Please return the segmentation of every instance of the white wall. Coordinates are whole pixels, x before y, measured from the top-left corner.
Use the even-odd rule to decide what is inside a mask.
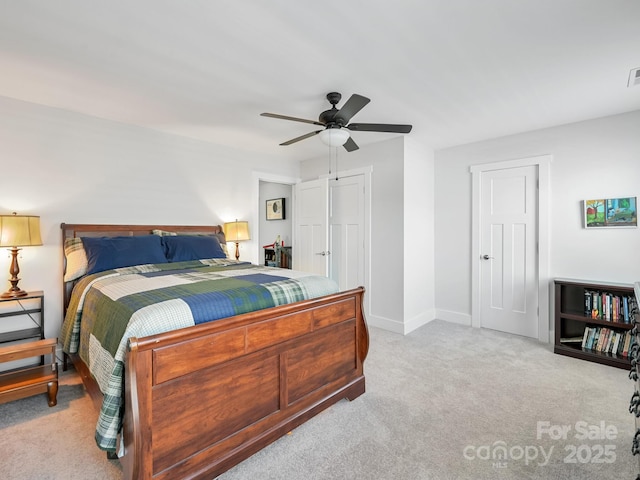
[[[411,137],[406,137],[405,142],[404,175],[404,316],[404,329],[403,333],[407,333],[435,318],[434,231],[434,152],[417,142]]]
[[[469,316],[471,312],[471,184],[470,165],[551,154],[551,277],[573,277],[604,281],[631,282],[640,280],[640,229],[586,230],[582,227],[581,201],[586,198],[640,195],[640,111],[436,151],[434,167],[432,152],[406,136],[362,147],[359,151],[338,154],[340,171],[372,166],[371,284],[367,293],[371,300],[368,323],[403,333],[431,319],[431,310]],[[57,336],[61,322],[62,266],[59,223],[119,223],[214,224],[239,218],[261,219],[254,194],[256,169],[278,177],[312,179],[328,173],[328,157],[309,160],[300,165],[241,151],[0,97],[0,211],[40,215],[44,245],[21,250],[21,288],[45,291],[46,335]],[[261,244],[257,238],[241,244],[241,258],[260,263]],[[8,278],[9,256],[1,255],[0,274]]]
[[[371,283],[365,295],[371,306],[367,311],[367,320],[369,324],[400,333],[406,333],[432,319],[434,311],[433,290],[433,242],[432,238],[433,196],[433,154],[429,149],[410,141],[405,145],[406,137],[397,137],[389,140],[368,145],[348,154],[339,148],[338,165],[340,170],[372,167],[371,210]],[[329,172],[329,152],[326,157],[301,162],[300,174],[303,180],[312,180]],[[419,222],[413,223],[414,215],[419,217]],[[412,224],[406,224],[409,216]]]
[[[297,178],[298,165],[254,153],[246,153],[198,141],[19,101],[0,96],[0,211],[40,215],[44,246],[23,249],[20,261],[21,288],[31,290],[45,290],[46,333],[48,337],[58,337],[62,312],[62,260],[60,223],[169,224],[218,224],[238,218],[258,218],[256,199],[253,193],[253,172],[268,165],[271,173]],[[257,263],[260,245],[257,240],[241,243],[241,257]],[[0,258],[0,280],[4,274],[8,279],[9,257],[3,254]]]
[[[640,280],[640,229],[583,229],[582,199],[640,196],[640,110],[635,112],[582,122],[436,151],[435,156],[435,293],[438,315],[444,317],[454,315],[471,316],[471,182],[470,165],[517,159],[547,154],[553,157],[550,169],[551,180],[550,211],[550,274],[552,278],[563,277],[629,283]]]

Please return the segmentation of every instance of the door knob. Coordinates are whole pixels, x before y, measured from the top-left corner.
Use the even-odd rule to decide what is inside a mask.
[[[493,259],[495,257],[492,257],[486,254],[485,254],[481,257],[485,260]]]

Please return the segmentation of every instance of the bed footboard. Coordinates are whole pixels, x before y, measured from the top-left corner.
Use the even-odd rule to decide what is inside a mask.
[[[125,368],[126,392],[123,438],[125,454],[121,459],[126,479],[157,479],[212,478],[227,470],[331,405],[344,398],[352,400],[365,392],[363,365],[368,350],[369,338],[362,310],[363,287],[329,296],[251,313],[198,326],[140,339],[131,339]]]

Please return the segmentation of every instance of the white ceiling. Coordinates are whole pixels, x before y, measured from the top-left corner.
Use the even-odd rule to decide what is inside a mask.
[[[277,144],[316,129],[313,125],[259,117],[265,111],[315,120],[329,105],[324,97],[330,90],[343,93],[343,102],[354,92],[373,99],[352,121],[358,122],[414,124],[411,135],[436,149],[541,128],[640,109],[640,86],[627,88],[629,70],[640,66],[640,1],[636,0],[341,0],[173,0],[55,0],[0,0],[0,95],[257,152],[301,159],[324,154],[327,148],[317,137],[283,148]],[[352,136],[359,145],[390,138],[392,134],[354,132]]]

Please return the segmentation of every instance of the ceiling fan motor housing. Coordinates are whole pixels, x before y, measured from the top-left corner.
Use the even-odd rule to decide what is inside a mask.
[[[337,108],[333,107],[332,109],[322,112],[319,117],[319,121],[323,124],[328,128],[339,128],[344,125],[338,125],[339,120],[335,118],[336,113],[338,112]]]
[[[342,95],[337,92],[331,92],[326,95],[327,99],[332,106],[332,108],[328,110],[322,112],[319,117],[319,121],[325,125],[329,128],[341,128],[345,123],[334,117],[338,111],[335,105],[341,101]]]

